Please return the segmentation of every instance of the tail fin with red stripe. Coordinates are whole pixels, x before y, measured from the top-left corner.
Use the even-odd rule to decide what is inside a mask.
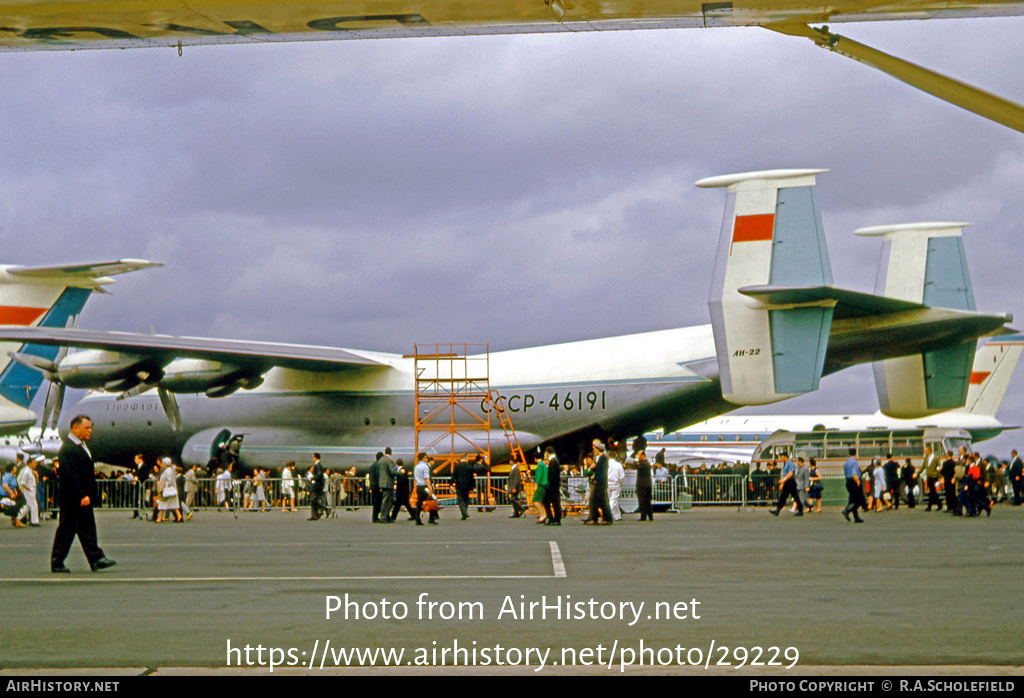
[[[105,292],[102,287],[114,282],[109,276],[159,265],[145,260],[126,259],[112,262],[63,266],[29,267],[0,264],[0,325],[43,327],[72,327],[92,291]],[[38,417],[28,408],[42,384],[43,373],[11,360],[7,352],[18,353],[26,357],[36,357],[52,361],[57,358],[58,347],[26,344],[0,343],[0,433],[16,433],[33,425]]]
[[[860,236],[882,237],[883,249],[875,291],[889,298],[922,304],[926,306],[968,311],[976,310],[974,297],[962,241],[962,230],[968,223],[932,222],[862,228],[854,232]],[[894,418],[914,418],[961,407],[965,405],[977,344],[976,339],[968,336],[959,343],[934,351],[878,362],[873,365],[881,413]]]
[[[765,404],[817,389],[822,372],[835,302],[818,300],[769,305],[744,294],[743,289],[755,286],[776,289],[832,286],[833,281],[815,189],[815,176],[827,170],[777,170],[709,178],[696,183],[702,187],[728,187],[727,202],[709,301],[723,396],[736,404]]]
[[[969,413],[994,417],[1007,391],[1008,386],[1024,347],[1024,335],[1009,335],[990,339],[976,351],[965,408]]]

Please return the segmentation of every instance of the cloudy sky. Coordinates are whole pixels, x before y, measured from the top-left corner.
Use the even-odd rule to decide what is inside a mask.
[[[967,113],[803,40],[756,29],[707,29],[497,37],[320,42],[171,49],[14,53],[0,55],[0,240],[3,263],[40,264],[140,257],[165,263],[163,268],[121,277],[112,295],[94,298],[83,316],[82,327],[334,345],[409,353],[416,342],[489,342],[494,350],[706,323],[710,272],[725,194],[692,186],[702,176],[780,167],[823,167],[819,192],[835,278],[841,287],[872,291],[880,243],[851,235],[860,226],[928,220],[972,221],[964,237],[979,309],[1016,313],[1024,328],[1019,231],[1024,220],[1024,136]],[[1000,19],[836,25],[834,31],[1022,102],[1024,71],[1019,45],[1024,19]],[[868,368],[828,377],[818,394],[780,404],[774,412],[869,412],[878,408]],[[1000,416],[1024,425],[1024,377],[1016,377]],[[1008,452],[1016,436],[991,443]]]

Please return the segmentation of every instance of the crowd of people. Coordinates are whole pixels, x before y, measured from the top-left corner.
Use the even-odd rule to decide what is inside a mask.
[[[216,507],[237,515],[242,512],[293,511],[307,505],[314,520],[331,514],[336,507],[371,507],[373,523],[394,523],[404,507],[410,520],[421,524],[424,511],[429,525],[440,522],[439,494],[457,504],[462,521],[468,519],[473,498],[478,506],[512,505],[512,518],[523,517],[530,508],[540,524],[561,525],[567,506],[585,510],[586,525],[608,525],[623,518],[619,500],[631,469],[640,522],[653,520],[652,493],[687,491],[700,503],[737,502],[745,495],[750,504],[776,502],[770,513],[777,516],[787,504],[794,515],[822,512],[824,481],[815,459],[783,457],[765,468],[727,465],[687,467],[666,465],[663,451],[650,460],[641,439],[629,455],[617,445],[595,441],[580,465],[562,464],[550,447],[534,467],[512,464],[503,493],[494,494],[489,485],[480,488],[477,481],[489,472],[483,457],[467,458],[455,464],[450,477],[435,483],[431,476],[435,464],[428,454],[419,454],[412,469],[392,457],[390,448],[380,453],[367,474],[357,476],[356,469],[329,469],[318,458],[304,469],[291,460],[279,470],[242,468],[229,447],[201,469],[198,465],[184,466],[167,457],[150,464],[139,454],[134,469],[95,475],[119,485],[99,488],[97,507],[135,508],[140,515],[156,523],[189,521],[197,507]],[[1015,450],[1006,462],[962,450],[941,458],[928,447],[917,468],[911,459],[873,458],[865,465],[851,455],[844,472],[848,492],[857,489],[858,506],[846,508],[845,514],[855,522],[863,511],[881,512],[924,504],[926,511],[945,511],[957,516],[991,515],[993,503],[1008,501],[1019,506],[1024,499],[1024,464]],[[15,527],[39,526],[40,517],[55,499],[53,469],[41,466],[42,457],[25,460],[20,456],[0,478],[0,506]]]
[[[8,465],[0,479],[0,507],[5,515],[10,516],[13,527],[40,527],[40,512],[46,509],[45,482],[47,477],[39,472],[39,464],[42,459],[32,458],[27,460],[19,453],[15,463]]]
[[[889,453],[884,464],[880,458],[873,458],[865,466],[858,460],[856,448],[850,448],[849,457],[842,467],[849,501],[841,513],[849,520],[861,524],[860,511],[883,512],[898,509],[904,501],[909,508],[915,508],[920,497],[927,511],[945,512],[957,516],[977,517],[982,513],[991,515],[993,503],[1008,501],[1018,507],[1024,498],[1024,463],[1013,450],[1010,462],[982,458],[980,454],[961,447],[959,453],[947,452],[944,459],[933,452],[931,447],[925,447],[921,464],[916,469],[909,457],[901,464]],[[802,516],[805,510],[821,512],[822,481],[814,459],[783,457],[778,476],[779,499],[770,513],[777,517],[791,498],[793,515]]]

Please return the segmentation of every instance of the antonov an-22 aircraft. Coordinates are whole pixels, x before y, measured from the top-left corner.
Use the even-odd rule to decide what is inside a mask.
[[[174,0],[0,0],[0,50],[36,50],[173,46],[218,43],[260,43],[316,39],[351,39],[474,35],[743,26],[759,26],[788,35],[808,38],[820,47],[866,64],[935,96],[1014,129],[1024,132],[1024,107],[964,83],[874,49],[829,31],[828,24],[882,20],[1015,16],[1024,15],[1024,4],[1018,0],[894,0],[882,3],[842,0],[825,3],[808,0],[492,0],[481,2],[442,0],[323,0],[302,4],[291,0],[195,0],[185,3]]]
[[[890,414],[918,415],[960,407],[965,401],[978,337],[1001,333],[1010,315],[977,313],[963,249],[960,223],[915,224],[861,230],[883,239],[882,296],[835,289],[816,194],[816,176],[825,170],[778,170],[703,179],[697,186],[728,188],[710,298],[711,325],[490,353],[490,387],[503,395],[523,449],[554,443],[565,455],[579,453],[591,438],[677,429],[742,406],[769,403],[817,389],[820,377],[858,363],[875,362]],[[74,410],[94,420],[91,450],[98,461],[127,463],[135,453],[179,455],[186,463],[205,463],[228,436],[244,434],[239,458],[246,467],[279,467],[289,459],[304,462],[317,450],[331,467],[369,465],[377,451],[391,445],[399,457],[411,458],[414,444],[414,360],[401,355],[335,348],[83,330],[50,326],[0,327],[0,341],[21,343],[7,369],[31,367],[62,386],[106,390],[89,393]],[[501,459],[502,430],[473,434],[475,443],[490,441],[493,457]],[[53,359],[54,347],[75,347],[83,350]],[[64,411],[62,431],[72,413]]]

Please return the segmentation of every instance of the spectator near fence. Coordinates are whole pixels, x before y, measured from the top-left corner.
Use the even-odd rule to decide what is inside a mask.
[[[653,521],[652,493],[653,487],[653,478],[651,465],[644,450],[639,450],[636,455],[636,468],[637,472],[636,487],[640,517],[639,521]]]
[[[544,505],[546,516],[545,525],[561,525],[562,512],[561,503],[561,466],[553,448],[548,446],[545,453],[547,462],[541,466],[546,468],[548,480],[544,500]]]
[[[410,489],[409,472],[405,469],[403,459],[399,458],[396,462],[396,486],[395,501],[389,518],[394,521],[403,506],[408,513],[410,521],[415,520],[415,512],[410,503]]]
[[[294,511],[298,511],[295,507],[296,502],[294,484],[294,478],[293,474],[295,465],[294,461],[288,461],[282,471],[281,492],[281,497],[280,502],[284,509]]]
[[[319,453],[313,453],[313,465],[309,474],[310,478],[311,515],[308,520],[313,521],[318,520],[325,514],[329,513],[329,508],[326,502],[326,494],[327,480],[324,467],[321,462]]]
[[[199,466],[194,464],[185,473],[184,478],[185,482],[184,486],[185,500],[185,504],[186,508],[190,509],[194,506],[196,495],[198,491],[198,480],[196,472]]]

